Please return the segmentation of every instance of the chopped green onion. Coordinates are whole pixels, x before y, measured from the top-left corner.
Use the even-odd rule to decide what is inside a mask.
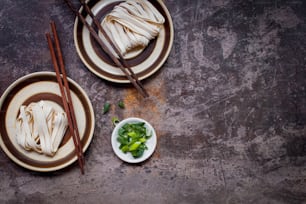
[[[134,158],[138,158],[141,157],[148,148],[145,143],[150,138],[152,133],[149,134],[151,135],[147,135],[147,128],[145,127],[145,123],[141,122],[137,122],[139,123],[127,123],[122,126],[118,131],[118,135],[117,140],[120,144],[119,149],[124,153],[130,152]]]
[[[110,107],[110,103],[106,102],[104,105],[103,110],[103,114],[107,113],[109,111]]]
[[[118,103],[118,106],[123,109],[125,108],[125,105],[123,101],[121,99]]]
[[[119,117],[113,117],[112,120],[112,124],[115,126],[121,121],[117,118]]]

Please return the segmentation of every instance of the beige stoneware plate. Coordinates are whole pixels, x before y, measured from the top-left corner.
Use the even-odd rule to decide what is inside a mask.
[[[71,136],[68,131],[67,131],[59,148],[56,154],[52,157],[37,153],[33,151],[27,151],[18,145],[15,138],[15,126],[17,117],[19,113],[19,109],[21,105],[27,105],[32,102],[36,102],[42,100],[51,105],[57,110],[63,110],[63,106],[60,92],[55,73],[51,72],[36,72],[22,77],[9,86],[1,97],[0,100],[0,144],[2,149],[9,158],[19,165],[30,170],[42,172],[46,172],[58,170],[68,166],[77,160],[77,158],[74,152],[74,144]],[[77,83],[70,79],[68,79],[73,103],[76,110],[76,117],[84,153],[91,142],[93,136],[95,121],[94,113],[92,105],[88,97],[82,88]]]
[[[165,22],[158,37],[150,42],[148,46],[144,49],[131,52],[125,57],[128,64],[129,64],[140,80],[144,79],[150,76],[160,69],[169,55],[173,44],[173,38],[174,34],[173,23],[169,12],[162,0],[149,0],[159,11],[165,18]],[[98,76],[106,80],[118,83],[130,83],[119,68],[113,63],[107,55],[100,47],[91,36],[87,28],[76,18],[74,28],[74,41],[78,55],[89,70]],[[94,14],[102,21],[105,15],[111,11],[114,7],[122,1],[118,0],[90,0],[88,3]],[[80,11],[90,24],[92,24],[92,20],[81,7]]]

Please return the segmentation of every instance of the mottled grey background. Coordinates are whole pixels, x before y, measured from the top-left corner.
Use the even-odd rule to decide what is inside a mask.
[[[73,33],[74,18],[63,1],[57,0],[15,0],[2,0],[0,10],[0,95],[16,79],[32,72],[53,70],[44,33],[50,31],[49,21],[54,20],[57,25],[64,53],[68,75],[77,82],[86,91],[92,102],[96,115],[96,127],[93,140],[86,154],[86,173],[82,177],[76,163],[60,171],[49,173],[39,173],[30,171],[16,165],[1,150],[0,155],[0,203],[174,203],[179,204],[196,203],[239,203],[306,204],[306,198],[306,66],[306,2],[302,0],[165,0],[172,16],[175,31],[173,48],[168,59],[160,71],[143,82],[151,95],[149,99],[141,98],[132,87],[119,86],[105,81],[95,76],[83,65],[76,52],[73,40]],[[151,159],[141,165],[130,165],[119,160],[113,153],[110,143],[110,136],[112,128],[110,121],[113,116],[117,116],[121,119],[132,116],[142,117],[152,123],[158,134],[158,145],[156,151]],[[102,114],[103,104],[107,101],[115,105],[121,98],[126,104],[126,109],[122,110],[113,105],[110,112],[106,116]]]

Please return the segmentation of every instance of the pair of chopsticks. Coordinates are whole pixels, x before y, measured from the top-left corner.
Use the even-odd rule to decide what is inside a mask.
[[[142,85],[137,77],[133,71],[127,63],[117,48],[112,42],[107,34],[96,17],[92,12],[88,5],[86,4],[85,0],[80,0],[80,2],[83,7],[92,19],[94,23],[98,29],[102,34],[118,55],[120,59],[118,59],[113,55],[109,49],[101,39],[98,34],[95,30],[85,19],[82,15],[73,5],[71,1],[72,0],[65,0],[65,1],[69,7],[73,12],[85,26],[86,26],[90,33],[96,41],[101,47],[109,56],[113,61],[121,70],[129,80],[144,98],[149,96],[143,85]]]
[[[46,36],[52,60],[56,74],[56,76],[59,86],[65,111],[67,115],[69,129],[72,136],[75,147],[75,151],[77,155],[78,161],[82,174],[84,174],[84,159],[83,152],[78,129],[73,105],[66,73],[65,68],[64,62],[60,46],[58,35],[56,29],[55,23],[51,20],[51,28],[53,35],[54,42],[56,49],[55,51],[50,33],[46,33]]]

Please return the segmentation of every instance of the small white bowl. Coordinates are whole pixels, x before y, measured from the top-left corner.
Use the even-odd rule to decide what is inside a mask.
[[[112,133],[111,144],[112,142],[112,147],[116,155],[122,160],[129,163],[137,163],[142,162],[150,157],[153,153],[155,149],[157,144],[157,140],[156,133],[154,129],[148,122],[144,120],[139,118],[132,117],[123,120],[118,123],[115,127]],[[124,153],[119,149],[120,144],[117,140],[118,135],[118,131],[124,124],[129,123],[136,123],[139,122],[144,122],[148,132],[152,131],[152,135],[145,143],[148,148],[140,158],[134,158],[130,152]]]

